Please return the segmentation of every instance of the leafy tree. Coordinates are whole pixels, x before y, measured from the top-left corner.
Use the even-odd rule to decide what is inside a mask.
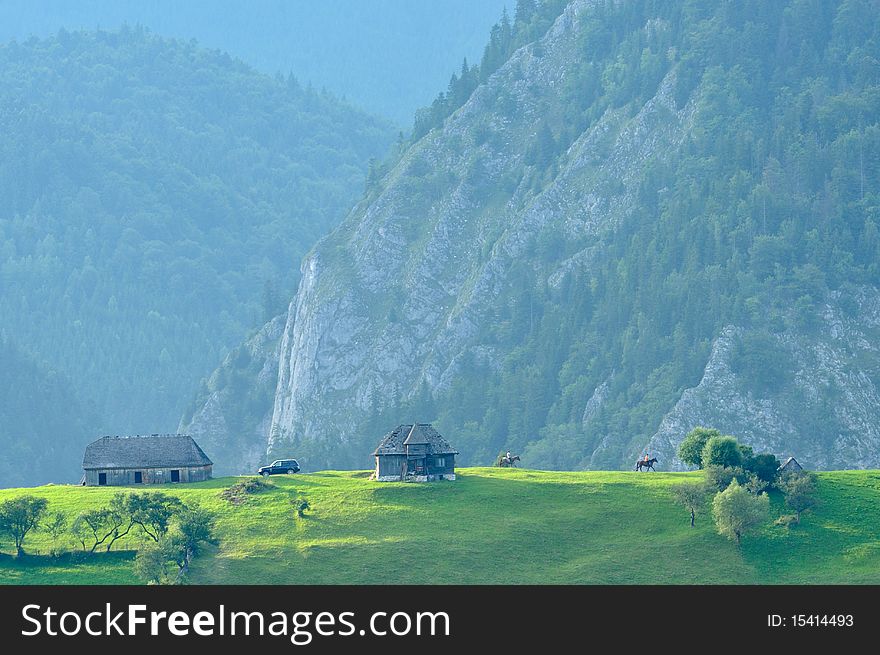
[[[726,436],[713,436],[706,443],[703,450],[701,459],[703,466],[718,466],[732,468],[741,466],[743,462],[742,454],[739,445],[734,437]]]
[[[68,514],[61,510],[52,512],[47,516],[43,526],[45,530],[50,536],[52,540],[52,554],[57,557],[60,553],[58,546],[59,539],[67,532],[69,520]]]
[[[704,470],[706,482],[718,491],[722,491],[728,487],[731,482],[735,480],[741,484],[745,483],[746,478],[744,470],[740,467],[726,467],[714,465],[709,465]]]
[[[675,500],[687,510],[690,514],[690,526],[694,527],[697,512],[702,511],[706,504],[711,488],[705,481],[701,482],[687,482],[676,485],[671,489]]]
[[[188,506],[181,511],[178,527],[187,565],[191,558],[200,553],[207,544],[217,545],[218,541],[215,535],[215,516],[207,510],[198,506]]]
[[[770,485],[774,483],[777,477],[780,463],[775,455],[767,453],[761,453],[751,457],[744,462],[744,468],[753,473],[761,480]]]
[[[139,550],[135,559],[134,568],[135,574],[147,583],[152,585],[171,584],[176,582],[180,574],[177,564],[179,557],[179,543],[171,538],[157,543],[152,543]]]
[[[151,493],[131,494],[124,500],[124,512],[131,516],[132,523],[139,526],[144,533],[154,542],[158,543],[168,531],[171,518],[182,509],[182,503],[178,498],[159,492],[149,492]]]
[[[797,472],[781,476],[778,485],[785,497],[785,504],[796,512],[796,521],[799,525],[802,512],[817,506],[819,502],[817,484],[818,480],[816,475],[811,472]]]
[[[709,439],[721,436],[721,433],[717,429],[698,426],[691,430],[685,437],[679,446],[678,451],[678,457],[685,463],[698,468],[703,468],[703,451]]]
[[[0,533],[7,533],[12,537],[18,558],[24,554],[23,543],[28,533],[39,529],[41,520],[46,511],[48,503],[46,499],[30,495],[24,495],[0,503]]]
[[[74,521],[71,527],[71,532],[80,543],[84,551],[94,553],[99,546],[106,544],[107,553],[116,541],[128,535],[134,525],[134,521],[128,506],[128,495],[120,491],[113,496],[109,505],[102,508],[95,508],[81,513]]]
[[[740,546],[742,536],[752,531],[768,520],[769,511],[769,498],[766,494],[754,495],[734,479],[726,489],[715,495],[712,505],[712,513],[716,528],[720,534],[736,541]]]

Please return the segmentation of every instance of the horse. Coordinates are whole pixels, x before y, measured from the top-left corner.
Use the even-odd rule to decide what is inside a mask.
[[[654,465],[659,460],[655,457],[648,460],[640,459],[636,462],[635,469],[636,471],[640,471],[644,468],[651,471],[655,471]]]
[[[498,467],[515,467],[517,461],[520,461],[520,455],[514,455],[509,458],[506,455],[501,457],[498,463]]]

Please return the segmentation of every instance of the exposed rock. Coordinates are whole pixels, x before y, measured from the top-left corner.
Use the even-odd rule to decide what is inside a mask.
[[[480,188],[500,186],[502,179],[520,169],[536,117],[540,116],[545,99],[563,84],[577,65],[582,10],[590,3],[574,1],[540,42],[541,57],[533,55],[533,45],[518,50],[446,123],[413,146],[387,176],[380,194],[356,207],[339,229],[320,243],[303,264],[300,289],[290,311],[281,344],[281,360],[269,443],[291,442],[308,451],[307,443],[344,443],[357,434],[365,415],[412,395],[424,383],[435,390],[453,377],[458,359],[467,354],[492,360],[493,344],[479,342],[480,326],[491,318],[495,298],[507,284],[512,264],[522,259],[529,243],[546,231],[576,234],[579,241],[615,228],[635,203],[643,160],[673,151],[684,137],[693,113],[691,105],[678,109],[673,97],[674,73],[663,80],[657,92],[633,117],[612,110],[574,141],[560,160],[558,173],[547,187],[535,195],[521,183],[511,189],[506,201],[488,211],[480,190],[468,178],[477,174]],[[310,465],[363,466],[366,457],[345,447],[335,449],[326,461],[311,461]],[[472,143],[474,123],[489,124],[495,137],[473,150],[455,144]],[[410,174],[417,162],[427,162],[433,174],[417,178]],[[516,110],[506,112],[496,101],[502,91],[512,98]],[[602,182],[611,174],[621,183],[612,188]],[[608,154],[598,162],[595,153],[601,143]],[[425,187],[439,184],[442,191],[434,194]],[[391,303],[398,320],[388,320]],[[589,251],[576,256],[588,262]]]
[[[196,403],[192,416],[181,421],[178,432],[192,435],[213,461],[215,475],[252,473],[265,462],[267,455],[267,437],[271,419],[273,392],[276,384],[280,342],[285,318],[280,315],[265,325],[241,346],[227,356],[208,381],[202,397]]]
[[[664,468],[684,468],[674,453],[685,434],[697,425],[712,426],[753,446],[756,451],[775,453],[782,461],[793,455],[808,469],[880,468],[880,392],[869,368],[876,360],[878,348],[874,332],[880,324],[880,290],[864,287],[858,294],[858,311],[855,317],[847,315],[834,301],[819,308],[821,319],[814,334],[788,330],[775,336],[792,372],[791,383],[776,391],[759,394],[749,379],[734,370],[733,362],[736,343],[745,331],[731,325],[716,339],[700,384],[684,392],[672,411],[667,414],[647,445],[647,450],[659,457]]]

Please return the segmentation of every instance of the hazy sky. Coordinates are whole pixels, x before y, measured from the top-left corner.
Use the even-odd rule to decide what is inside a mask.
[[[505,5],[511,12],[516,0],[249,0],[0,0],[0,42],[50,34],[60,29],[114,29],[125,23],[143,25],[159,34],[197,40],[206,47],[223,49],[266,72],[292,72],[304,83],[311,81],[318,87],[324,87],[366,109],[389,117],[408,129],[415,109],[429,103],[439,90],[444,90],[452,72],[459,68],[463,56],[478,62],[492,24],[498,20]]]

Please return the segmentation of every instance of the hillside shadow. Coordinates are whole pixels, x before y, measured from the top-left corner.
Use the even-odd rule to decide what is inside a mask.
[[[60,567],[93,563],[116,563],[133,560],[137,554],[137,550],[116,550],[118,551],[89,553],[80,551],[63,553],[57,556],[47,554],[31,553],[26,553],[20,557],[7,553],[0,553],[0,566],[9,567],[31,568],[48,567]]]

